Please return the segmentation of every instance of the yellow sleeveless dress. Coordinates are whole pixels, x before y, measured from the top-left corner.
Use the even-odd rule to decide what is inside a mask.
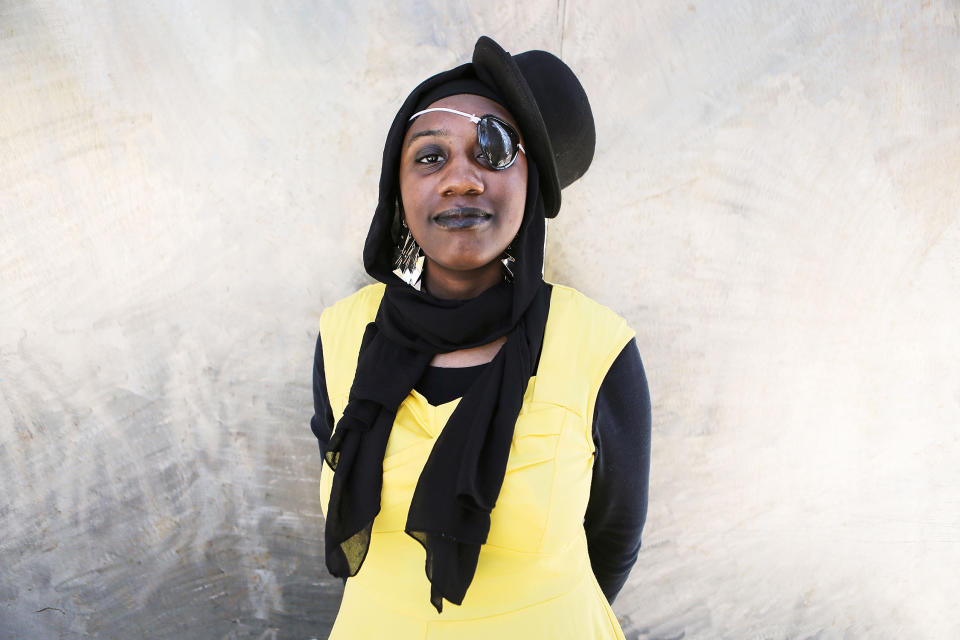
[[[477,569],[461,606],[445,601],[440,615],[429,602],[430,586],[425,573],[425,550],[404,532],[407,511],[422,468],[436,439],[460,399],[435,407],[414,389],[398,409],[384,458],[380,512],[374,521],[368,554],[357,576],[348,579],[331,639],[385,638],[426,640],[525,639],[542,638],[580,640],[625,638],[591,570],[583,522],[589,495],[593,464],[592,417],[598,389],[612,362],[634,334],[620,316],[570,288],[554,285],[537,376],[530,381],[516,426],[501,493],[494,509],[487,543],[481,547]],[[335,421],[339,421],[348,399],[364,327],[373,320],[385,287],[375,283],[323,311],[320,327],[327,387]],[[320,479],[321,508],[326,516],[333,474],[324,463]]]

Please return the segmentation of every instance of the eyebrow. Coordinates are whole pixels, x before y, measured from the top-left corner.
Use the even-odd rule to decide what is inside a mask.
[[[408,145],[418,138],[426,136],[434,136],[445,137],[449,136],[449,132],[445,129],[428,129],[416,133],[411,136],[408,142]]]

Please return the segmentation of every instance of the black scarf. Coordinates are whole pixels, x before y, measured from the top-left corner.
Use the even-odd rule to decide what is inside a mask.
[[[475,573],[481,545],[487,540],[491,515],[502,485],[516,421],[539,353],[549,306],[549,290],[542,278],[545,224],[544,207],[535,163],[528,157],[528,182],[524,218],[517,238],[512,244],[514,282],[498,284],[470,300],[443,300],[414,289],[386,271],[384,232],[382,205],[368,237],[365,256],[369,272],[387,285],[375,321],[366,326],[348,403],[327,447],[325,459],[334,472],[326,523],[326,564],[332,575],[342,577],[357,575],[368,551],[373,521],[380,509],[383,457],[398,407],[424,373],[433,355],[486,344],[505,335],[508,340],[461,400],[437,440],[422,471],[410,505],[405,531],[425,547],[427,576],[431,583],[431,603],[441,613],[443,598],[460,605]],[[383,171],[394,171],[388,162],[391,142],[389,136]],[[381,205],[394,194],[389,188],[385,195],[381,180]]]

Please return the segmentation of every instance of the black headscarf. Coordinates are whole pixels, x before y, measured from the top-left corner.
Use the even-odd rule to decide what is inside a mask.
[[[517,238],[512,243],[514,281],[501,283],[468,300],[442,300],[412,288],[392,273],[395,253],[399,155],[409,116],[426,100],[432,102],[478,82],[469,63],[428,80],[412,92],[397,115],[385,145],[379,202],[363,252],[367,272],[387,285],[375,321],[366,326],[348,402],[324,455],[334,474],[326,524],[326,563],[333,576],[356,576],[367,554],[373,521],[380,509],[383,458],[397,410],[437,354],[483,345],[506,335],[506,342],[458,404],[438,438],[423,469],[412,498],[404,531],[423,545],[426,553],[425,571],[431,583],[431,602],[440,613],[443,599],[460,605],[476,570],[481,545],[486,541],[490,526],[490,515],[501,489],[517,417],[541,347],[549,304],[549,290],[542,278],[545,219],[537,162],[527,157],[528,175],[524,215]],[[467,89],[473,93],[490,96],[488,92]]]

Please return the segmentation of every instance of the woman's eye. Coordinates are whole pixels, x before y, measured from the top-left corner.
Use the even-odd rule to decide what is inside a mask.
[[[439,152],[433,151],[425,151],[417,155],[416,162],[421,164],[428,165],[439,163],[443,160],[443,156]]]

